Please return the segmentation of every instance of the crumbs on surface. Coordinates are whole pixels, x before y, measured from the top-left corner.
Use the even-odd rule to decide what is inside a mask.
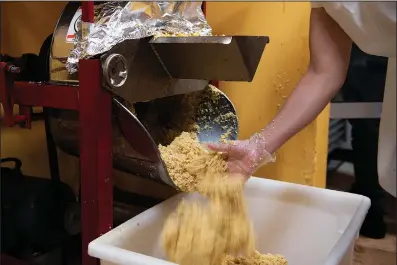
[[[288,262],[282,255],[262,254],[256,250],[255,252],[252,256],[246,257],[234,257],[229,255],[225,256],[225,257],[222,262],[221,265],[286,265],[289,263]]]

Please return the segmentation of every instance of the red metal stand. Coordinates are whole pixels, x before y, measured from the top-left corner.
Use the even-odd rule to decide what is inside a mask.
[[[27,129],[31,129],[30,111],[31,107],[37,106],[62,109],[78,110],[80,119],[80,154],[81,184],[82,248],[82,265],[92,265],[97,264],[97,260],[89,256],[87,252],[88,244],[94,239],[112,229],[113,223],[113,186],[111,178],[112,170],[112,126],[111,122],[112,98],[110,94],[101,88],[101,68],[99,60],[80,60],[79,65],[79,87],[53,85],[25,82],[14,82],[12,74],[7,72],[5,63],[0,63],[0,93],[4,111],[3,120],[6,126],[13,126],[20,123]],[[82,22],[93,23],[94,7],[93,1],[82,1]],[[14,116],[13,109],[14,104],[19,105],[20,113]]]
[[[99,60],[81,60],[79,64],[79,87],[51,85],[25,82],[13,82],[11,75],[5,72],[5,63],[0,63],[0,88],[1,100],[4,110],[4,123],[8,126],[13,126],[23,121],[30,130],[30,120],[26,116],[13,114],[14,103],[25,109],[36,106],[64,109],[78,110],[80,119],[80,156],[81,178],[81,191],[82,241],[83,265],[93,265],[97,263],[96,259],[88,256],[87,249],[89,242],[113,228],[113,186],[111,178],[112,168],[112,127],[111,120],[112,96],[101,87],[101,69]]]
[[[113,185],[111,180],[112,166],[112,126],[111,121],[112,99],[111,94],[102,89],[101,82],[101,69],[99,60],[81,60],[79,66],[79,106],[80,128],[80,147],[81,187],[82,191],[81,198],[82,206],[81,210],[82,218],[82,224],[83,264],[88,265],[95,264],[95,260],[88,256],[87,249],[88,244],[94,239],[112,229],[113,221]]]
[[[79,65],[79,87],[25,82],[14,82],[11,74],[7,72],[5,63],[0,63],[0,100],[3,106],[4,112],[2,119],[5,125],[10,127],[19,124],[28,129],[31,129],[30,111],[31,107],[43,107],[74,110],[79,111],[80,125],[80,156],[81,184],[82,248],[82,265],[93,265],[99,262],[95,259],[89,256],[87,252],[88,244],[94,239],[112,229],[113,223],[113,185],[111,176],[112,172],[112,99],[111,94],[103,89],[101,83],[101,66],[99,60],[80,60]],[[83,22],[93,23],[93,1],[82,1]],[[20,113],[14,116],[13,107],[16,103],[20,108]],[[205,2],[203,9],[205,13]]]
[[[94,239],[112,229],[113,223],[113,184],[111,180],[112,168],[112,99],[111,94],[102,89],[101,80],[101,65],[99,60],[81,60],[79,63],[79,107],[80,129],[80,160],[81,176],[82,228],[82,261],[83,265],[92,265],[98,262],[88,255],[88,244]],[[94,1],[82,1],[82,23],[94,23]]]

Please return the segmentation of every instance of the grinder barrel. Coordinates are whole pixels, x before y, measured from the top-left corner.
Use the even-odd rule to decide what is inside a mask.
[[[159,152],[155,138],[138,113],[133,113],[125,104],[137,106],[141,104],[156,105],[158,101],[165,102],[169,101],[176,105],[181,104],[184,95],[200,93],[208,86],[210,80],[229,81],[252,81],[269,38],[264,36],[201,36],[173,37],[150,37],[124,40],[114,46],[107,52],[100,55],[103,72],[103,87],[114,95],[114,135],[113,159],[115,168],[131,174],[151,178],[175,187],[168,174]],[[68,2],[55,28],[50,49],[50,83],[73,85],[78,85],[78,74],[68,75],[65,63],[74,45],[68,36],[78,23],[79,11],[79,4],[75,2]],[[206,103],[212,108],[212,112],[196,116],[197,123],[200,128],[198,135],[201,142],[218,141],[222,135],[227,134],[227,138],[231,140],[237,139],[238,124],[233,105],[223,92],[217,91],[220,95],[219,100],[213,101],[209,99]],[[51,129],[57,143],[62,150],[74,155],[78,155],[78,114],[64,110],[57,110],[52,118]],[[158,104],[157,108],[168,108],[169,104]],[[232,114],[222,121],[216,117],[222,115],[226,116]],[[121,144],[119,138],[124,138]]]

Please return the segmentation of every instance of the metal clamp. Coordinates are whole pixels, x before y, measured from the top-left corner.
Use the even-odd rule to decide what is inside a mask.
[[[102,66],[103,70],[103,75],[107,84],[108,84],[110,88],[115,89],[120,88],[126,82],[128,75],[128,63],[126,59],[123,55],[119,54],[110,54],[112,55],[108,56]]]

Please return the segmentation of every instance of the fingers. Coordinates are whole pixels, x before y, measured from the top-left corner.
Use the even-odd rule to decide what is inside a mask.
[[[229,153],[231,146],[230,144],[211,143],[206,143],[208,144],[205,144],[208,149],[215,152],[228,153]]]

